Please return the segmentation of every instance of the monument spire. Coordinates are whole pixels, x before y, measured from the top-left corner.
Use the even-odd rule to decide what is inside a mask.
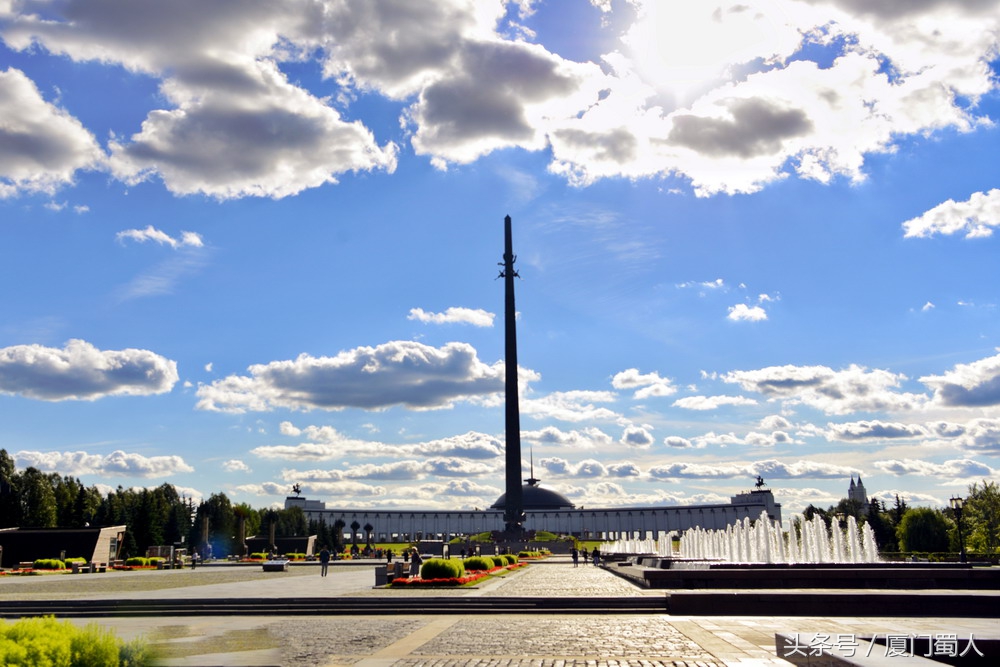
[[[521,532],[524,520],[523,497],[521,475],[520,426],[518,396],[518,374],[514,287],[514,278],[519,277],[514,267],[516,257],[513,253],[511,219],[509,215],[504,219],[505,243],[501,275],[505,280],[505,406],[506,500],[504,510],[505,531],[510,532]]]

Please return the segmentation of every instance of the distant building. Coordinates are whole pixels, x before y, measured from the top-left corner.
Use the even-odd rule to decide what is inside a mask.
[[[88,562],[109,563],[118,559],[126,529],[124,525],[113,526],[61,529],[0,529],[0,567],[9,568],[17,567],[19,563],[46,558],[84,557]]]
[[[756,521],[764,511],[772,520],[781,521],[781,506],[775,502],[771,491],[760,488],[732,496],[729,503],[681,506],[650,506],[607,508],[578,508],[561,494],[539,487],[533,478],[523,489],[525,519],[523,528],[594,539],[657,538],[663,533],[697,527],[708,529],[722,529],[746,518]],[[448,540],[458,536],[505,530],[503,494],[491,508],[482,510],[443,511],[439,510],[361,509],[326,508],[326,502],[295,496],[286,497],[285,508],[300,507],[308,520],[321,521],[332,527],[339,519],[346,527],[355,521],[361,524],[372,524],[376,541],[412,540],[418,538]]]
[[[864,513],[867,513],[869,506],[869,502],[865,488],[859,475],[856,484],[852,474],[848,494],[848,500],[857,503]]]

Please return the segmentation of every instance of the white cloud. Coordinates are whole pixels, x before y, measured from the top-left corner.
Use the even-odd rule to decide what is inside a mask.
[[[522,414],[538,419],[550,418],[573,422],[586,421],[610,421],[617,420],[621,415],[607,408],[597,407],[594,403],[615,401],[617,397],[613,392],[578,390],[563,392],[553,392],[541,398],[522,400],[520,404],[520,410]]]
[[[794,425],[786,418],[780,415],[771,415],[760,420],[759,424],[761,428],[769,430],[788,430]]]
[[[919,395],[895,391],[906,377],[883,370],[870,370],[858,365],[852,365],[846,369],[838,371],[822,366],[798,366],[788,365],[771,367],[750,371],[735,371],[722,375],[721,379],[727,383],[739,384],[744,390],[757,392],[769,397],[786,401],[792,404],[801,403],[824,411],[829,414],[843,414],[856,411],[911,410],[926,404],[926,397]]]
[[[768,319],[766,311],[760,306],[750,306],[741,303],[730,307],[728,311],[727,319],[735,321],[764,321]]]
[[[0,349],[0,393],[16,394],[45,401],[80,400],[93,400],[109,396],[138,395],[151,395],[169,392],[179,379],[175,362],[147,350],[133,349],[102,351],[86,341],[73,339],[67,342],[63,349],[44,347],[40,345],[18,345]]]
[[[907,424],[896,422],[885,422],[878,420],[863,420],[863,421],[835,424],[828,424],[827,438],[831,440],[871,440],[923,438],[928,434],[927,430],[919,424]]]
[[[374,347],[359,347],[331,357],[314,357],[304,353],[294,360],[277,361],[249,366],[249,376],[231,376],[198,388],[198,409],[230,412],[265,411],[281,408],[300,410],[324,409],[337,410],[349,407],[371,410],[402,404],[412,409],[446,409],[456,401],[503,391],[504,374],[502,361],[490,366],[480,361],[473,346],[462,343],[450,343],[438,348],[411,341],[394,341]]]
[[[994,477],[998,471],[990,466],[968,459],[959,459],[949,460],[942,463],[936,463],[913,459],[887,460],[873,462],[874,466],[883,472],[897,476],[914,475],[945,478],[951,481],[962,480],[985,479]]]
[[[45,101],[34,83],[20,70],[9,68],[0,72],[0,140],[0,200],[26,193],[42,192],[52,194],[60,187],[72,183],[77,170],[99,168],[103,163],[105,158],[93,136],[80,121],[56,106]]]
[[[279,429],[283,435],[294,437],[305,435],[311,441],[293,445],[270,445],[253,448],[250,453],[261,458],[300,461],[319,461],[330,460],[349,455],[396,458],[410,456],[443,457],[455,457],[463,459],[486,460],[497,458],[503,454],[503,443],[494,436],[474,432],[413,444],[394,444],[346,437],[331,426],[309,426],[301,430],[288,422],[282,422]]]
[[[993,189],[988,192],[976,192],[965,202],[956,202],[950,199],[938,205],[919,216],[902,223],[906,238],[927,238],[936,234],[949,235],[964,233],[965,238],[983,238],[991,236],[995,227],[1000,226],[1000,189]]]
[[[967,423],[964,427],[962,433],[957,436],[955,440],[956,444],[966,450],[991,455],[1000,455],[1000,420],[994,419],[976,419]]]
[[[958,364],[951,370],[939,376],[922,376],[919,380],[934,391],[934,403],[950,407],[984,407],[1000,404],[1000,354],[967,364]]]
[[[54,472],[68,476],[88,475],[154,478],[195,471],[181,456],[158,456],[148,457],[138,454],[117,450],[107,455],[89,454],[81,451],[65,452],[18,451],[13,455],[16,465],[23,467],[32,466],[44,472]]]
[[[122,242],[127,239],[142,243],[149,241],[153,241],[161,245],[167,245],[175,249],[186,246],[195,247],[203,247],[204,243],[202,238],[198,233],[182,231],[179,238],[172,237],[166,233],[150,225],[143,229],[130,229],[121,231],[116,234],[116,239]]]
[[[617,389],[635,389],[633,397],[638,400],[654,397],[668,396],[676,393],[677,388],[673,386],[669,378],[661,378],[657,372],[642,374],[635,368],[631,368],[616,374],[612,379],[612,386]]]
[[[650,431],[652,427],[647,426],[627,425],[623,432],[619,442],[629,447],[640,449],[648,449],[656,441]]]
[[[733,396],[719,395],[717,396],[691,396],[678,399],[671,404],[675,407],[701,411],[714,410],[726,405],[758,405],[757,400],[739,396]]]
[[[605,447],[613,442],[612,437],[599,429],[592,427],[580,430],[563,431],[551,425],[536,431],[521,431],[521,440],[546,445],[553,445],[575,449],[592,449]]]
[[[252,471],[246,463],[237,459],[231,459],[224,462],[222,465],[223,470],[230,472],[241,472],[250,473]]]
[[[679,436],[669,436],[663,439],[664,444],[670,447],[681,449],[693,448],[697,446],[705,446],[702,444],[697,445],[689,439]]]
[[[424,323],[441,324],[468,324],[479,327],[493,327],[495,315],[484,310],[458,307],[448,307],[444,313],[436,313],[426,312],[420,308],[412,308],[407,319],[416,320]]]
[[[322,4],[310,0],[228,3],[117,1],[96,4],[72,0],[39,10],[31,3],[12,5],[0,30],[8,47],[21,51],[40,48],[75,60],[117,65],[158,79],[164,108],[150,110],[138,133],[110,141],[114,176],[131,183],[157,176],[175,193],[201,193],[220,198],[248,196],[281,197],[332,182],[347,171],[394,171],[399,150],[393,142],[377,143],[371,129],[339,112],[363,94],[380,96],[402,107],[401,120],[415,152],[443,168],[507,148],[552,152],[550,169],[579,185],[607,177],[687,177],[698,194],[751,192],[792,174],[824,182],[839,176],[860,182],[867,156],[890,151],[904,138],[950,128],[966,132],[986,122],[974,116],[976,101],[996,86],[987,63],[996,55],[997,2],[863,3],[845,0],[763,0],[721,6],[675,0],[637,0],[628,5],[631,20],[598,63],[570,61],[533,42],[525,0],[516,18],[501,4],[464,0],[412,3],[402,13],[393,2]],[[23,75],[9,70],[7,88],[16,90],[7,104],[28,134],[52,150],[24,150],[3,169],[2,196],[67,183],[75,170],[92,168],[103,159],[90,133],[40,97]],[[319,65],[338,97],[328,101],[292,83],[280,67],[289,61]],[[598,1],[606,20],[613,4]]]
[[[560,478],[601,478],[608,476],[608,469],[603,463],[594,459],[587,459],[574,463],[557,457],[539,459],[538,465],[550,476]]]
[[[801,460],[792,462],[784,462],[771,459],[747,463],[694,463],[682,462],[650,468],[649,473],[653,478],[660,479],[690,478],[701,479],[739,478],[743,477],[751,479],[759,475],[765,478],[794,479],[817,479],[844,478],[861,473],[857,469],[833,464]]]

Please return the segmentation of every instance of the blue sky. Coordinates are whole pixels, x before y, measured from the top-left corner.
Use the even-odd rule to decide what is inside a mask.
[[[858,474],[872,496],[937,506],[1000,468],[1000,329],[994,228],[1000,226],[998,52],[1000,1],[778,0],[710,3],[617,1],[485,3],[470,1],[331,3],[309,0],[199,2],[0,0],[0,377],[0,443],[18,463],[112,487],[172,484],[195,499],[219,490],[257,507],[280,503],[293,485],[335,507],[488,507],[503,490],[503,282],[496,280],[506,214],[514,221],[524,452],[543,484],[592,507],[724,501],[762,475],[786,510],[835,504]]]

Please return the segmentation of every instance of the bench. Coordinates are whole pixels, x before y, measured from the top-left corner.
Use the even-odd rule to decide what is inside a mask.
[[[264,572],[287,572],[289,560],[268,560],[263,562],[262,566]]]
[[[33,561],[21,561],[20,563],[19,561],[18,569],[22,570],[27,569],[33,569]]]
[[[90,564],[86,563],[82,563],[74,561],[70,563],[71,572],[74,574],[86,573],[90,573],[91,569]]]

